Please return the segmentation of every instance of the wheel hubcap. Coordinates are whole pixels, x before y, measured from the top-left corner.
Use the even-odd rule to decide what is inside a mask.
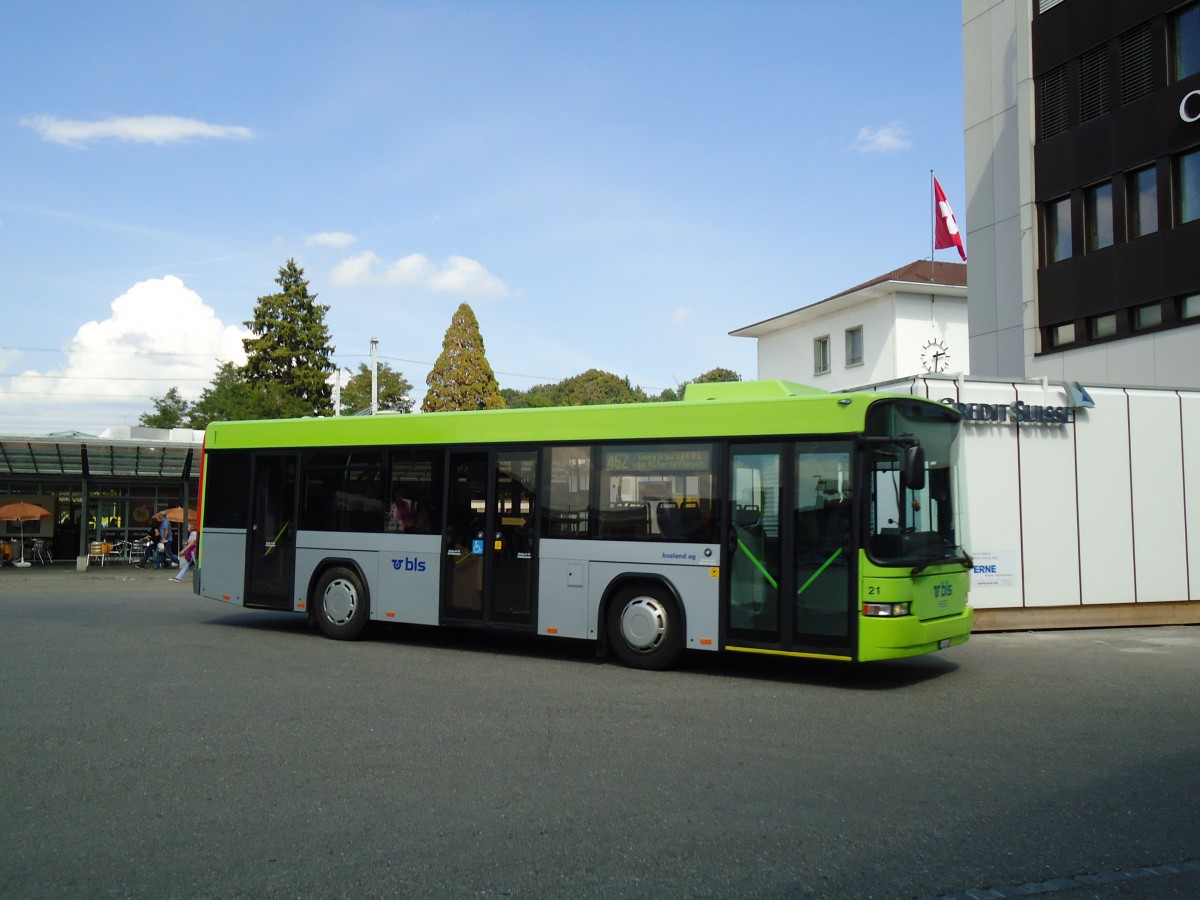
[[[622,612],[620,622],[622,638],[629,647],[639,652],[650,652],[660,645],[667,632],[667,614],[664,605],[654,597],[638,597],[628,603]]]
[[[335,625],[345,625],[353,616],[357,606],[357,593],[353,585],[343,579],[336,579],[327,586],[324,594],[323,603],[326,617]]]

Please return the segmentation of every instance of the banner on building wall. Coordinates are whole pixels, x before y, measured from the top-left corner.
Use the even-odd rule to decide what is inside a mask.
[[[971,581],[971,590],[1015,586],[1018,567],[1016,551],[1010,550],[978,552],[972,552],[973,566]]]

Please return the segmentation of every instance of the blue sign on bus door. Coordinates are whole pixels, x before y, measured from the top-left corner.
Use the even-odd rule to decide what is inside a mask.
[[[482,555],[484,551],[484,543],[482,539],[475,539],[472,543],[472,553],[476,555]]]

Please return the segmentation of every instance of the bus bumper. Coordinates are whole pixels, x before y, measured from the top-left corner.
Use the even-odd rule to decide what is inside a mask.
[[[859,616],[859,661],[872,661],[901,658],[928,653],[965,643],[968,639],[973,625],[973,610],[969,606],[959,613],[930,620],[920,620],[913,616],[891,618]]]

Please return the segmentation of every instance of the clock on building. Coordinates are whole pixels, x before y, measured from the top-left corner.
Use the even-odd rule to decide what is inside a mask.
[[[949,364],[949,352],[946,343],[939,339],[931,339],[924,344],[921,351],[921,364],[926,372],[943,372],[948,370]]]

